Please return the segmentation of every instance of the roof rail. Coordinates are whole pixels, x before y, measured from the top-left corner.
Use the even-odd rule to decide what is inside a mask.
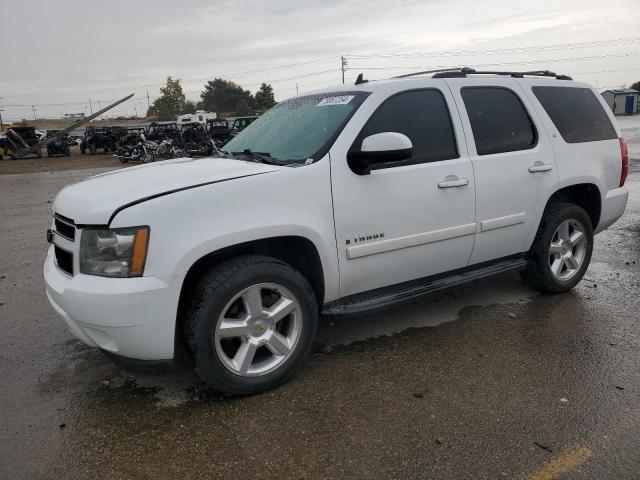
[[[463,67],[459,68],[446,68],[429,70],[400,75],[391,77],[395,79],[400,78],[404,78],[421,75],[434,73],[437,74],[447,72],[461,72],[463,71],[474,70],[467,67]],[[436,77],[436,75],[433,76]]]
[[[510,76],[514,78],[523,78],[526,76],[553,77],[559,80],[573,80],[570,76],[559,74],[548,70],[532,71],[519,72],[517,71],[480,71],[467,67],[457,68],[444,70],[435,73],[431,78],[454,78],[467,77],[468,74],[479,75],[493,75]]]
[[[479,71],[469,67],[454,67],[452,68],[446,68],[422,71],[391,77],[395,79],[412,77],[429,74],[433,74],[431,78],[463,78],[470,74],[477,75],[495,75],[510,76],[514,78],[523,78],[526,76],[531,76],[552,77],[561,80],[573,80],[570,76],[559,74],[548,70],[530,71],[521,72],[513,71]]]

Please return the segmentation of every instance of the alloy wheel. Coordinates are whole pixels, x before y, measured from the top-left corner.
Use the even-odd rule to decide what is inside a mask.
[[[291,291],[281,285],[270,283],[261,283],[246,288],[233,297],[223,309],[216,325],[213,341],[218,356],[226,368],[236,375],[245,376],[255,376],[267,374],[282,365],[293,353],[300,337],[302,325],[302,312],[300,304]]]
[[[553,235],[549,250],[549,266],[552,274],[557,280],[566,281],[573,277],[580,269],[584,261],[587,250],[587,237],[584,226],[578,221],[573,219],[569,219],[562,222],[558,227]]]

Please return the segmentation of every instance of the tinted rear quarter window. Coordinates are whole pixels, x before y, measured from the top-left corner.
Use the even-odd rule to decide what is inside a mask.
[[[549,116],[562,137],[568,143],[577,143],[615,139],[618,138],[616,132],[605,110],[591,89],[587,88],[565,87],[546,87],[538,86],[531,89]]]
[[[528,149],[536,145],[537,137],[535,128],[519,97],[511,90],[501,87],[463,87],[461,93],[471,125],[478,155],[486,155]]]
[[[396,162],[388,166],[393,166],[458,158],[458,152],[451,120],[446,102],[441,92],[434,89],[402,92],[389,98],[373,113],[356,139],[353,145],[359,148],[365,138],[371,135],[384,132],[398,132],[407,136],[413,144],[413,155],[410,160],[403,162]]]

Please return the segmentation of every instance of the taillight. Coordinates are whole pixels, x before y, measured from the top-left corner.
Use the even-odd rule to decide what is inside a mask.
[[[620,187],[624,186],[628,174],[629,162],[629,158],[628,147],[626,142],[624,138],[619,138],[621,157],[622,164],[621,167]]]

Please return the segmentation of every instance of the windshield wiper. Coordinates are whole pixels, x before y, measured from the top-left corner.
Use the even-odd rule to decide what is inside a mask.
[[[261,163],[273,165],[285,165],[286,163],[273,158],[272,158],[270,153],[266,152],[255,152],[249,149],[245,149],[245,150],[237,152],[229,152],[235,156],[239,155],[248,157],[252,159]]]

